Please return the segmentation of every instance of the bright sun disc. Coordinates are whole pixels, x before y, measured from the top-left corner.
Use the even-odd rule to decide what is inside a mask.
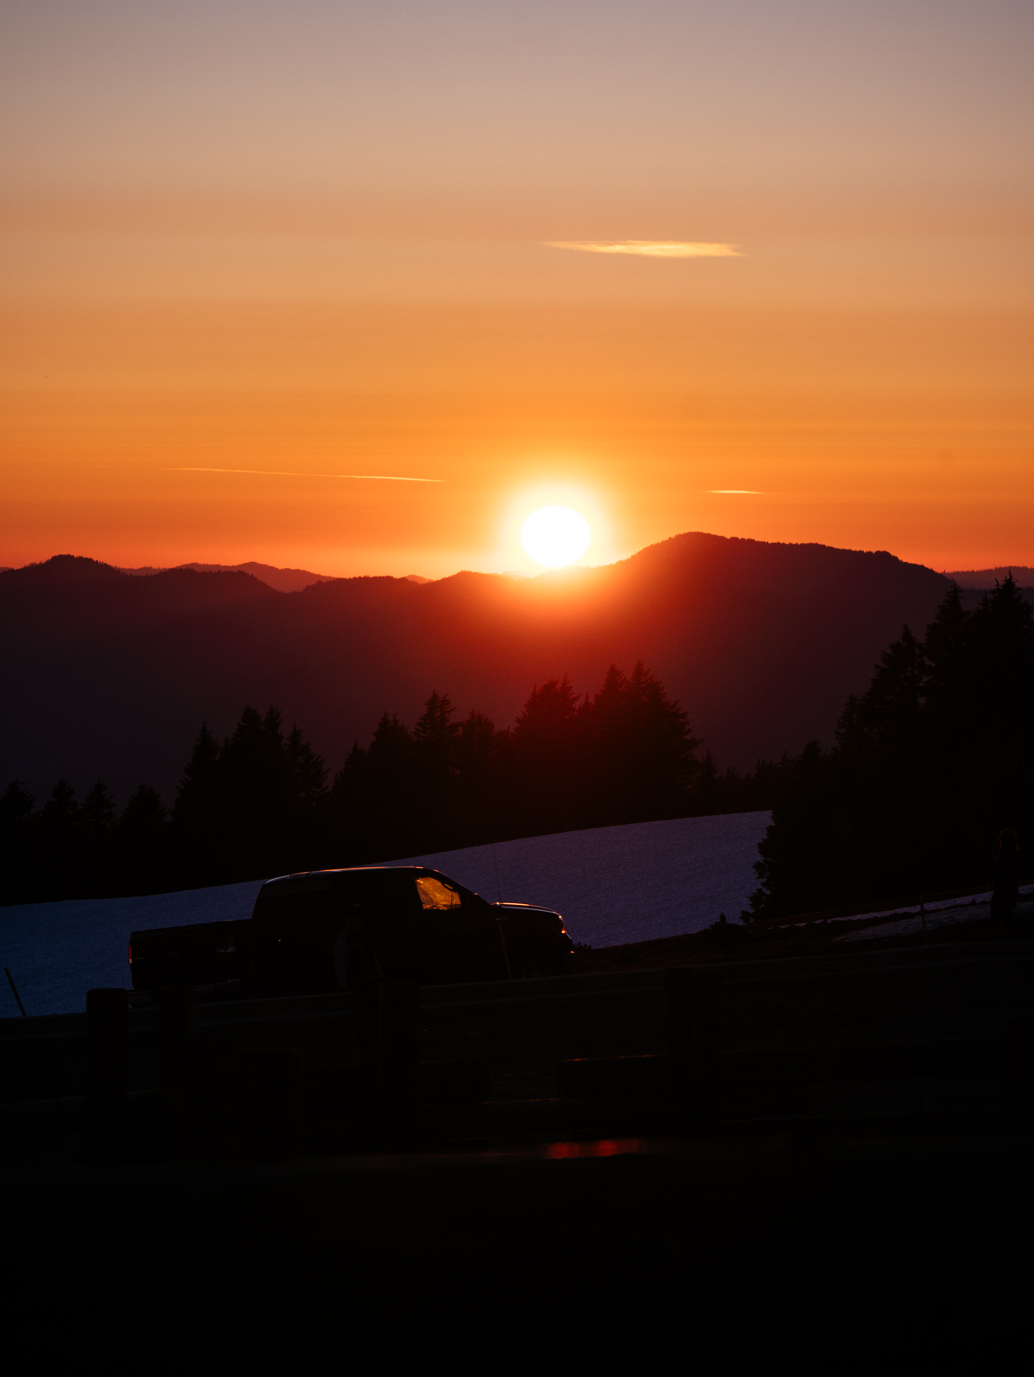
[[[538,509],[525,520],[520,531],[520,542],[527,555],[537,563],[550,568],[559,568],[572,564],[584,554],[590,543],[591,531],[587,522],[579,513],[568,507],[554,505]]]

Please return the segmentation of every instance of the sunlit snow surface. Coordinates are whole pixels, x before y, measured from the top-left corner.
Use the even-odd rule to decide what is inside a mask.
[[[757,849],[771,818],[767,811],[639,824],[572,832],[410,858],[439,869],[488,899],[542,904],[562,912],[571,939],[599,947],[695,932],[715,921],[721,912],[736,919],[759,883],[752,867],[758,858]]]
[[[736,919],[757,884],[753,866],[770,814],[758,812],[576,831],[408,859],[437,868],[487,898],[543,904],[562,913],[573,940],[599,947],[699,931],[723,913]],[[139,898],[73,901],[0,908],[0,963],[10,969],[29,1015],[82,1011],[86,990],[96,986],[129,986],[128,940],[131,930],[248,918],[261,880],[226,886]],[[6,978],[0,984],[0,1017],[18,1016]]]

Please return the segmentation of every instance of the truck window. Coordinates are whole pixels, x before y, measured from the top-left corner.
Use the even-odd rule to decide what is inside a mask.
[[[305,894],[322,893],[330,891],[331,883],[329,876],[315,875],[276,881],[263,885],[263,892],[285,897],[292,897]]]
[[[329,879],[324,876],[308,876],[268,883],[259,891],[253,911],[252,918],[290,918],[298,916],[315,916],[333,912],[335,907]]]
[[[453,888],[434,876],[419,876],[415,881],[421,904],[423,909],[440,911],[460,907],[462,902],[460,894]]]
[[[268,883],[260,890],[253,912],[253,918],[291,919],[330,916],[344,917],[350,914],[412,911],[416,906],[410,875],[398,871],[372,868],[285,879]]]
[[[333,878],[332,887],[341,913],[371,913],[412,912],[414,908],[413,891],[407,873],[398,870],[370,868],[342,872]]]

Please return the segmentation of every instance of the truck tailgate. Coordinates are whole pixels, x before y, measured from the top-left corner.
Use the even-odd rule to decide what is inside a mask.
[[[133,989],[153,989],[169,984],[204,985],[224,982],[237,977],[236,924],[227,921],[133,932],[130,938],[130,957]]]

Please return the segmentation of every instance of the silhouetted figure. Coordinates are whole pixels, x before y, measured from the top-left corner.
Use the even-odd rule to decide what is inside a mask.
[[[1019,852],[1017,835],[1010,829],[1004,829],[1000,834],[1000,849],[995,863],[994,882],[990,916],[992,921],[1008,922],[1017,903],[1019,878]]]

